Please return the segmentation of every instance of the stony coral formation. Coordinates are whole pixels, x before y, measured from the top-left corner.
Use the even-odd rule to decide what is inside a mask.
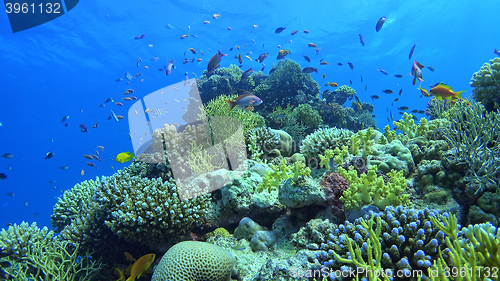
[[[236,264],[236,258],[220,247],[209,243],[194,241],[184,241],[175,245],[164,255],[156,268],[151,281],[183,281],[200,280],[223,281],[231,281],[231,273]]]
[[[84,207],[80,209],[79,214],[71,219],[71,224],[65,226],[61,233],[62,237],[68,240],[98,248],[100,243],[111,243],[107,239],[114,241],[122,238],[130,242],[141,243],[147,245],[156,245],[170,238],[184,234],[189,231],[195,220],[205,215],[209,204],[208,195],[199,196],[192,199],[181,201],[179,197],[177,188],[173,179],[163,183],[161,179],[149,179],[133,176],[120,170],[112,176],[99,179],[85,183],[85,185],[92,185],[92,194],[82,195],[81,200]],[[54,208],[53,221],[60,222],[69,215],[60,211],[65,209],[65,204],[69,202],[72,208],[72,201],[59,201]]]
[[[348,144],[349,138],[353,135],[352,131],[344,129],[330,128],[326,129],[320,128],[313,133],[308,135],[302,144],[300,149],[302,154],[306,157],[313,158],[317,158],[319,154],[324,155],[325,151],[328,149],[334,150],[337,147],[341,148],[343,146]]]
[[[473,95],[475,100],[482,103],[488,111],[492,111],[500,108],[500,58],[497,57],[484,64],[479,71],[474,73],[469,86],[474,87],[473,91]]]

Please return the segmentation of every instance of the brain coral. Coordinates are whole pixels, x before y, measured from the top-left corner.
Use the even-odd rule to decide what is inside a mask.
[[[199,280],[222,281],[231,281],[231,273],[236,264],[236,258],[220,247],[206,242],[190,241],[184,241],[175,245],[167,251],[156,268],[151,281],[186,281]]]

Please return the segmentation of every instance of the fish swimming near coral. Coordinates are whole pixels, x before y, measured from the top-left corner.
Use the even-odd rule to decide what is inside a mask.
[[[208,73],[211,73],[220,66],[220,62],[222,57],[225,56],[227,56],[227,54],[223,54],[220,50],[220,47],[218,53],[213,56],[210,60],[207,66],[207,69]]]
[[[230,111],[234,108],[250,110],[251,109],[255,106],[262,104],[262,100],[258,97],[252,94],[245,94],[237,97],[235,101],[232,101],[226,100],[230,107]]]
[[[146,272],[154,261],[155,257],[155,254],[147,254],[135,261],[131,268],[131,276],[125,281],[132,281],[136,280],[140,278],[144,272]]]
[[[452,100],[461,99],[461,93],[465,92],[465,90],[457,92],[454,92],[450,86],[442,83],[439,83],[433,87],[430,91],[431,94],[437,98],[435,99],[442,100],[446,99],[448,100]]]
[[[116,156],[115,161],[117,161],[119,163],[124,163],[130,161],[134,158],[134,153],[127,152],[123,152],[121,153],[120,153]]]

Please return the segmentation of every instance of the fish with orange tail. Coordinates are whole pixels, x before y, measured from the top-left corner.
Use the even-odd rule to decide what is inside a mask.
[[[262,104],[262,100],[258,97],[252,94],[245,94],[239,96],[233,101],[226,100],[230,107],[230,112],[233,108],[250,110],[251,109],[255,106]]]
[[[410,75],[411,75],[414,77],[412,85],[415,85],[417,79],[421,82],[425,81],[422,78],[422,69],[425,67],[416,61],[414,61],[411,71]]]
[[[459,99],[461,99],[461,93],[465,92],[465,89],[464,91],[454,92],[450,86],[442,83],[439,83],[435,85],[430,89],[431,96],[432,94],[436,99],[441,100],[449,100],[453,101]]]

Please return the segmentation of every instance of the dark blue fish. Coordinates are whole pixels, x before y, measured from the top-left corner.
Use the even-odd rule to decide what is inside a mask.
[[[376,25],[376,32],[379,32],[381,29],[383,25],[386,21],[388,18],[384,16],[382,16],[378,21]]]
[[[54,156],[54,153],[49,151],[49,152],[46,153],[46,157],[44,158],[45,160],[50,159]]]
[[[170,24],[168,24],[164,26],[168,29],[173,29],[173,26]]]
[[[145,37],[145,34],[143,34],[138,36],[137,36],[133,39],[137,40],[141,39]]]
[[[305,67],[302,71],[302,73],[310,73],[314,72],[318,73],[318,69],[317,68],[309,67]]]
[[[354,67],[352,63],[350,62],[348,62],[349,67],[352,69],[354,69]]]
[[[310,62],[310,58],[308,56],[304,55],[303,54],[304,59],[308,62]]]
[[[398,74],[393,75],[397,78],[402,78],[403,76],[404,75]]]
[[[409,59],[411,59],[413,55],[416,45],[415,43],[414,45],[411,49],[409,55]]]
[[[495,54],[499,56],[500,56],[500,50],[497,50],[495,47],[494,50],[493,54]]]
[[[3,180],[7,178],[7,175],[4,173],[0,173],[0,180]]]
[[[362,45],[363,46],[365,46],[364,38],[363,38],[362,34],[359,34],[360,42]]]
[[[8,192],[10,193],[6,193],[6,196],[10,197],[14,197],[16,195],[12,192]]]
[[[384,69],[379,68],[377,69],[385,75],[389,75],[388,74]]]
[[[88,129],[86,125],[84,124],[80,124],[79,127],[82,133],[83,132],[88,132]]]
[[[63,122],[69,119],[69,116],[64,116],[61,121],[62,122]]]
[[[261,63],[268,57],[268,53],[263,53],[256,59],[254,60],[257,61]]]
[[[436,70],[431,66],[427,66],[427,68],[433,72]]]
[[[280,27],[276,29],[275,32],[277,34],[281,33],[284,29],[285,30],[286,27]]]
[[[242,73],[241,80],[244,80],[250,77],[253,72],[254,72],[252,68],[250,67],[251,68]]]

